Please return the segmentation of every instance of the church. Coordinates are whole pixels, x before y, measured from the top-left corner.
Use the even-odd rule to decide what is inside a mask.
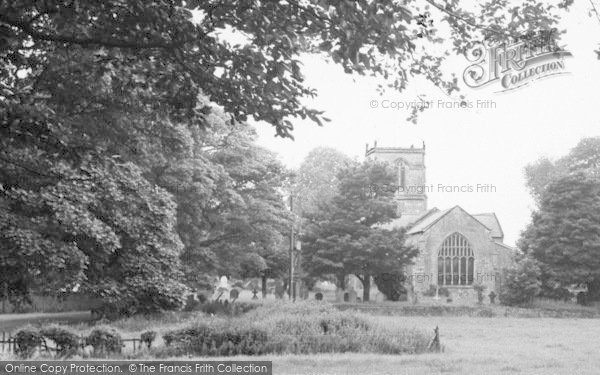
[[[504,235],[499,220],[493,212],[472,214],[457,205],[443,210],[436,208],[428,209],[426,188],[425,144],[420,148],[377,147],[377,143],[372,147],[366,146],[366,159],[388,162],[398,168],[398,185],[396,191],[399,218],[385,226],[389,228],[407,227],[407,242],[418,249],[419,253],[411,267],[405,271],[409,290],[418,297],[435,287],[447,289],[453,301],[476,301],[476,293],[473,286],[479,284],[485,286],[485,301],[489,302],[489,293],[493,290],[497,296],[502,282],[502,270],[510,265],[514,252],[513,248],[503,243]]]

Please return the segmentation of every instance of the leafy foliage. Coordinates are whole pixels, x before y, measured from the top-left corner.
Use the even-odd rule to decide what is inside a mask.
[[[157,334],[156,331],[155,331],[149,330],[151,331],[146,331],[141,334],[140,338],[141,342],[145,343],[148,348],[149,348],[153,345],[152,344],[156,338]]]
[[[16,354],[23,358],[31,357],[42,343],[43,337],[41,333],[36,329],[32,327],[25,327],[18,331],[15,335],[14,340],[15,346],[15,350]]]
[[[374,161],[367,161],[361,164],[354,164],[339,172],[339,190],[328,205],[323,205],[317,213],[309,218],[310,222],[304,237],[305,247],[305,268],[313,275],[335,274],[340,281],[346,274],[356,274],[363,284],[364,290],[363,299],[368,301],[371,277],[383,273],[392,274],[408,263],[416,254],[416,250],[404,244],[404,229],[385,229],[380,226],[397,217],[395,200],[391,191],[380,191],[374,192],[369,188],[374,185],[388,185],[396,181],[395,171],[387,164]]]
[[[379,291],[384,294],[389,301],[397,301],[406,300],[407,296],[406,283],[406,278],[402,272],[398,271],[393,273],[384,273],[376,275],[373,279]]]
[[[294,179],[294,184],[293,193],[295,198],[294,211],[302,217],[311,215],[317,212],[320,206],[330,203],[338,190],[339,184],[338,175],[341,170],[348,167],[351,164],[352,160],[342,153],[334,149],[323,147],[317,147],[309,152],[303,161],[298,170]]]
[[[539,204],[545,190],[550,183],[566,175],[579,171],[592,175],[600,175],[600,137],[591,137],[589,138],[584,138],[565,156],[555,161],[546,158],[542,158],[531,164],[525,166],[525,175],[530,192]]]
[[[86,339],[85,344],[93,347],[95,355],[108,355],[122,352],[123,343],[120,334],[114,329],[106,327],[101,327],[93,330]]]
[[[600,207],[600,181],[598,177],[581,172],[576,172],[551,183],[543,193],[539,211],[534,213],[532,217],[532,222],[523,234],[522,245],[527,253],[540,262],[544,274],[545,284],[550,285],[558,283],[563,286],[568,286],[572,284],[586,284],[592,300],[597,300],[600,295],[600,265],[598,256],[600,247],[600,219],[597,214]]]
[[[505,271],[504,283],[500,292],[499,297],[502,304],[510,306],[521,305],[531,303],[536,296],[541,292],[541,271],[536,261],[528,257],[525,257],[516,263],[514,267]]]
[[[64,327],[56,325],[51,326],[41,330],[41,334],[45,337],[52,340],[56,345],[57,356],[65,357],[73,355],[77,352],[81,345],[79,336],[75,333],[69,330]]]

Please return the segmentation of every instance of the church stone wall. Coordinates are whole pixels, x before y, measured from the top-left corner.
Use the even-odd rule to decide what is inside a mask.
[[[424,160],[425,150],[421,149],[412,148],[373,148],[367,152],[367,157],[375,160],[387,162],[391,164],[395,163],[399,158],[403,160],[411,166],[420,167],[424,167]]]
[[[500,272],[506,262],[508,249],[495,243],[490,239],[488,230],[460,208],[455,208],[436,223],[423,234],[414,235],[411,241],[421,250],[411,270],[412,274],[412,282],[415,292],[422,293],[428,290],[431,285],[437,285],[437,264],[438,252],[447,236],[457,232],[465,236],[470,243],[474,252],[475,261],[474,266],[474,283],[479,283],[486,286],[485,294],[486,298],[490,291],[495,290],[497,295],[500,282]],[[456,301],[472,302],[476,301],[476,293],[471,286],[445,286],[450,292],[452,298]]]

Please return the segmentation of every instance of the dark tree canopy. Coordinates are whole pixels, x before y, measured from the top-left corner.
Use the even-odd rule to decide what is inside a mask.
[[[404,229],[384,229],[382,226],[397,217],[397,208],[393,191],[373,191],[372,186],[390,185],[397,181],[395,170],[387,164],[374,161],[367,161],[363,163],[354,163],[343,169],[338,173],[339,185],[338,190],[329,203],[321,206],[318,211],[308,217],[308,224],[303,238],[304,244],[304,267],[313,276],[335,275],[341,283],[346,275],[354,274],[362,281],[364,293],[363,299],[368,301],[371,277],[386,273],[390,275],[402,269],[416,254],[416,250],[405,244]]]
[[[600,137],[584,138],[565,156],[555,161],[546,158],[542,158],[530,164],[525,167],[525,175],[528,187],[533,197],[539,202],[545,190],[549,184],[566,175],[579,171],[592,175],[600,176]]]
[[[532,222],[524,232],[521,241],[521,245],[525,252],[537,260],[542,268],[544,281],[548,286],[565,287],[575,284],[587,285],[590,296],[595,300],[600,300],[600,215],[600,179],[596,176],[589,175],[583,172],[575,172],[550,183],[542,195],[539,210],[533,214]]]
[[[490,1],[474,12],[456,0],[443,3],[430,0],[424,2],[387,0],[265,1],[118,1],[112,0],[99,2],[67,1],[42,2],[30,0],[2,2],[0,9],[4,95],[8,97],[25,93],[30,82],[17,76],[18,70],[35,79],[40,76],[56,74],[67,65],[76,64],[86,78],[86,85],[109,85],[118,90],[138,91],[140,102],[155,112],[166,113],[175,119],[201,125],[206,109],[196,100],[201,91],[240,122],[251,118],[273,124],[279,135],[290,136],[292,117],[307,118],[320,124],[324,118],[321,111],[304,107],[301,98],[315,96],[315,91],[305,85],[299,58],[302,52],[322,53],[349,73],[368,74],[385,79],[392,88],[403,89],[411,75],[422,75],[435,84],[449,91],[456,90],[457,77],[445,79],[440,68],[445,54],[436,55],[427,47],[444,40],[438,36],[438,25],[418,20],[434,19],[449,26],[454,50],[462,54],[481,40],[500,41],[557,27],[556,6],[530,1],[511,7],[506,2]],[[72,92],[73,108],[96,110],[98,102]],[[235,44],[223,34],[236,34],[244,43]],[[560,7],[568,6],[571,1],[554,1]],[[48,94],[37,86],[32,89],[41,94]]]

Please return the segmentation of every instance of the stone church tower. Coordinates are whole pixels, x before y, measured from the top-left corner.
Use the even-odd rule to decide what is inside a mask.
[[[396,191],[396,197],[400,218],[394,222],[394,226],[405,226],[415,221],[427,212],[426,176],[425,157],[425,144],[420,148],[415,148],[413,145],[408,148],[392,147],[378,147],[376,141],[373,147],[366,146],[366,158],[368,159],[388,162],[393,165],[398,169],[398,181],[395,187]]]

